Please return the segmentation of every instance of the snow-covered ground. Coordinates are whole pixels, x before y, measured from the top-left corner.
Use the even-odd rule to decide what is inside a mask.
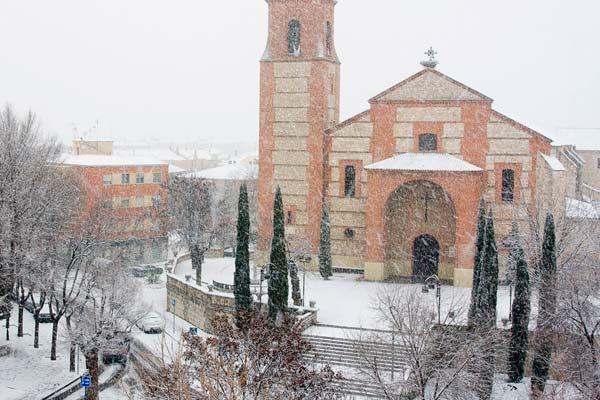
[[[407,293],[414,291],[423,296],[431,303],[432,311],[437,313],[435,290],[431,290],[427,293],[421,293],[422,284],[405,284],[363,281],[360,275],[350,274],[336,274],[328,281],[323,280],[318,272],[306,272],[306,293],[307,307],[309,301],[315,301],[318,309],[318,319],[320,324],[377,329],[384,329],[388,328],[380,321],[379,314],[376,310],[379,294],[389,290]],[[234,258],[220,258],[218,259],[207,259],[203,266],[202,273],[202,281],[210,283],[214,280],[222,283],[233,284]],[[443,286],[441,290],[441,308],[442,318],[451,310],[462,310],[465,315],[470,299],[470,289],[450,286]],[[498,324],[502,327],[502,319],[507,319],[509,315],[510,303],[510,291],[508,287],[500,287],[498,295]],[[174,272],[177,276],[182,277],[189,275],[196,276],[191,267],[191,260],[177,266]],[[311,333],[334,334],[334,328],[312,328]],[[251,275],[253,279],[259,274],[252,268]],[[300,283],[302,287],[303,275],[300,271]],[[534,297],[532,306],[536,308],[536,302]],[[263,302],[267,301],[265,295]]]
[[[69,348],[63,335],[59,335],[57,347],[57,361],[50,361],[51,324],[40,324],[40,349],[33,349],[33,337],[34,321],[31,313],[24,311],[24,337],[17,337],[17,308],[15,307],[12,314],[10,332],[10,340],[6,341],[5,321],[1,321],[0,338],[0,347],[8,344],[11,354],[0,358],[0,399],[4,400],[29,399],[33,400],[38,399],[76,378],[78,374],[69,372]],[[83,357],[80,357],[81,363],[81,370],[85,369]]]

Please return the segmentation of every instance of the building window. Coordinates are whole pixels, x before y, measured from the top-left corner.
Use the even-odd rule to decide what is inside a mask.
[[[437,135],[427,133],[429,134],[423,134],[419,135],[419,151],[422,152],[436,152],[437,150]]]
[[[514,201],[515,187],[515,171],[511,169],[503,169],[502,172],[502,201],[509,202]]]
[[[144,174],[143,172],[139,172],[137,173],[136,174],[136,184],[143,184],[144,182]]]
[[[345,172],[344,193],[345,197],[355,197],[356,193],[356,170],[354,166],[350,165],[345,167]]]
[[[327,20],[326,27],[326,56],[331,56],[332,50],[332,34],[331,23]]]
[[[122,174],[121,175],[121,184],[129,184],[130,182],[130,174],[126,173]]]
[[[122,208],[129,208],[130,204],[130,203],[129,199],[121,199],[120,206]]]
[[[162,174],[160,172],[157,172],[153,173],[153,183],[162,183]]]
[[[287,211],[286,220],[286,224],[288,225],[293,224],[293,211],[289,210]]]
[[[160,246],[161,245],[157,242],[156,241],[152,242],[152,256],[154,261],[158,261],[161,259],[162,253]]]
[[[111,209],[113,204],[111,199],[105,199],[107,200],[103,200],[102,205],[103,208],[106,209]]]
[[[143,207],[144,205],[144,197],[142,196],[137,196],[136,199],[136,207]]]
[[[600,169],[600,158],[598,158],[597,161],[597,168]]]
[[[106,185],[112,185],[112,175],[108,174],[103,176],[103,184]]]
[[[159,207],[161,203],[161,196],[159,195],[157,195],[152,197],[152,201],[153,207]]]
[[[299,20],[293,20],[289,22],[288,33],[288,52],[290,55],[299,56],[300,54],[300,42],[301,26]]]

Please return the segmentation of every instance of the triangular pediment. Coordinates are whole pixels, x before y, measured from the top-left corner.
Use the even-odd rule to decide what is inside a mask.
[[[452,79],[436,70],[427,68],[376,96],[369,101],[372,102],[418,101],[491,101],[491,99],[459,82]]]

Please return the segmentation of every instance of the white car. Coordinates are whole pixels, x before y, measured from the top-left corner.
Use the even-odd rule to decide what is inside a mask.
[[[138,321],[137,326],[146,333],[161,333],[164,329],[165,325],[165,321],[159,314],[154,312],[150,312],[144,317]]]

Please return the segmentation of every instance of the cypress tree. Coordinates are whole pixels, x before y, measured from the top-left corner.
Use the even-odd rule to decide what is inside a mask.
[[[474,260],[473,277],[473,282],[471,294],[471,299],[468,317],[469,325],[473,325],[475,317],[478,313],[477,307],[479,302],[479,287],[481,271],[481,258],[484,246],[486,222],[485,207],[485,200],[482,198],[480,202],[478,217],[477,222],[476,244]]]
[[[491,208],[486,221],[484,243],[480,261],[481,267],[479,281],[477,312],[475,315],[475,326],[485,329],[493,329],[496,327],[498,277],[499,271],[497,246],[495,238],[493,214]],[[490,399],[492,393],[495,368],[495,352],[491,349],[485,354],[481,356],[485,362],[480,373],[481,386],[480,395],[481,399]]]
[[[504,282],[509,285],[515,284],[516,274],[516,270],[518,262],[519,256],[519,250],[522,250],[520,244],[520,236],[517,222],[513,220],[512,224],[511,231],[502,243],[509,248],[509,254],[507,258],[506,269],[504,275]]]
[[[499,267],[497,246],[495,238],[493,213],[490,208],[486,223],[484,245],[480,262],[481,262],[480,280],[478,294],[478,311],[482,321],[492,327],[496,325],[496,314]]]
[[[234,291],[236,312],[238,319],[238,326],[242,324],[243,315],[252,311],[253,301],[250,289],[249,243],[250,222],[248,197],[246,185],[242,184],[240,188],[238,207],[237,234],[237,240],[235,266],[234,281]]]
[[[322,213],[320,229],[320,240],[319,263],[319,270],[322,277],[327,281],[332,275],[331,241],[330,237],[331,235],[330,228],[329,211],[328,206],[326,201],[323,201]]]
[[[543,393],[549,376],[549,372],[553,348],[552,337],[552,320],[556,311],[556,275],[557,271],[556,260],[556,246],[555,227],[553,215],[549,213],[546,218],[542,251],[542,257],[540,269],[539,310],[536,340],[537,344],[532,367],[533,371],[531,382],[534,394],[538,395]]]
[[[508,369],[509,381],[513,383],[519,383],[523,379],[528,350],[528,332],[530,309],[530,283],[528,267],[524,257],[524,253],[519,243],[514,243],[515,248],[514,252],[516,264],[515,273],[515,297],[512,304],[512,317],[511,338],[509,350],[509,362]]]
[[[286,255],[284,218],[282,197],[280,189],[278,186],[275,196],[274,205],[273,230],[273,235],[271,247],[268,295],[269,297],[269,317],[272,322],[276,322],[280,314],[285,314],[287,310],[289,292],[288,277],[288,268]]]

